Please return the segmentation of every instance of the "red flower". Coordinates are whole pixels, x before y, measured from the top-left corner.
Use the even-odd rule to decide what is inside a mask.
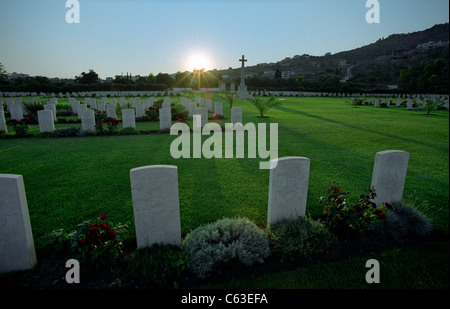
[[[16,119],[11,119],[7,121],[7,124],[10,125],[16,125],[20,122]]]
[[[385,204],[385,205],[388,209],[392,209],[392,204],[387,202],[383,204]]]
[[[378,218],[381,219],[383,219],[383,221],[386,217],[386,215],[382,212],[378,214]]]
[[[107,216],[105,213],[100,213],[99,216],[102,220],[105,220]]]
[[[85,239],[81,239],[79,240],[78,241],[78,246],[80,247],[84,247],[88,245]]]

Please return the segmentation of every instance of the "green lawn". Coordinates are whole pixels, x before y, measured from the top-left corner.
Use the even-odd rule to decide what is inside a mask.
[[[178,166],[182,235],[201,225],[225,217],[246,216],[261,226],[266,223],[269,170],[258,169],[261,158],[229,159],[222,158],[204,159],[173,159],[170,154],[170,144],[177,137],[166,134],[150,134],[146,135],[54,138],[0,139],[0,173],[23,174],[34,238],[37,239],[55,229],[73,230],[83,220],[91,219],[101,212],[105,212],[116,222],[131,222],[130,237],[134,237],[133,216],[129,173],[132,168],[148,165],[165,164]],[[356,199],[370,185],[374,160],[376,152],[390,149],[409,151],[410,157],[403,197],[413,200],[436,227],[448,233],[449,215],[449,111],[436,111],[430,116],[424,111],[408,111],[404,108],[375,108],[371,106],[351,107],[349,98],[291,98],[285,97],[281,106],[273,108],[266,114],[269,118],[257,118],[259,112],[245,100],[236,100],[234,106],[243,108],[243,123],[278,123],[278,157],[291,156],[308,157],[311,161],[307,213],[317,215],[321,213],[319,198],[327,194],[327,188],[330,182],[336,181]],[[295,278],[303,274],[288,272],[268,280],[276,286],[290,278],[289,287],[304,287],[306,283]],[[393,253],[394,264],[419,253],[406,250]],[[448,260],[448,242],[434,250],[440,260]],[[156,123],[137,122],[137,130],[155,130],[160,126]],[[437,271],[432,256],[421,262],[422,268]],[[351,268],[353,263],[337,263],[344,276]],[[222,124],[230,120],[230,107],[224,102],[225,119]],[[325,279],[327,270],[318,267],[319,278]],[[425,278],[422,287],[434,287],[440,284],[427,283]],[[39,133],[38,126],[34,125],[29,133]],[[56,127],[81,126],[65,123]],[[310,268],[306,273],[315,272],[315,268]],[[448,262],[446,272],[448,280]]]

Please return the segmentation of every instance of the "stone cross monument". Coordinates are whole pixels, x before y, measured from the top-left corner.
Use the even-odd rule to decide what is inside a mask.
[[[247,90],[247,86],[245,84],[245,68],[244,64],[247,60],[245,58],[243,54],[242,57],[239,61],[242,62],[241,69],[241,81],[239,87],[238,85],[238,90],[239,98],[242,99],[246,99],[251,98]]]

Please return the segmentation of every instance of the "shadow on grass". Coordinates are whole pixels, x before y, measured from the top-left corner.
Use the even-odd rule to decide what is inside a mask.
[[[368,132],[374,134],[384,135],[384,136],[389,138],[398,139],[405,142],[416,144],[427,147],[432,148],[439,151],[448,152],[448,148],[437,146],[433,144],[429,143],[421,142],[419,141],[390,134],[382,133],[372,130],[361,127],[335,120],[312,114],[294,109],[283,107],[277,106],[276,109],[290,113],[302,115],[308,117],[314,118],[319,120],[328,122],[343,126],[350,128]]]

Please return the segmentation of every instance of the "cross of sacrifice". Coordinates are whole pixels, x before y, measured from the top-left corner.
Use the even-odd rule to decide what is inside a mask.
[[[242,55],[242,59],[240,59],[238,60],[242,62],[242,67],[244,67],[244,62],[247,62],[247,59],[244,59],[244,55]]]

